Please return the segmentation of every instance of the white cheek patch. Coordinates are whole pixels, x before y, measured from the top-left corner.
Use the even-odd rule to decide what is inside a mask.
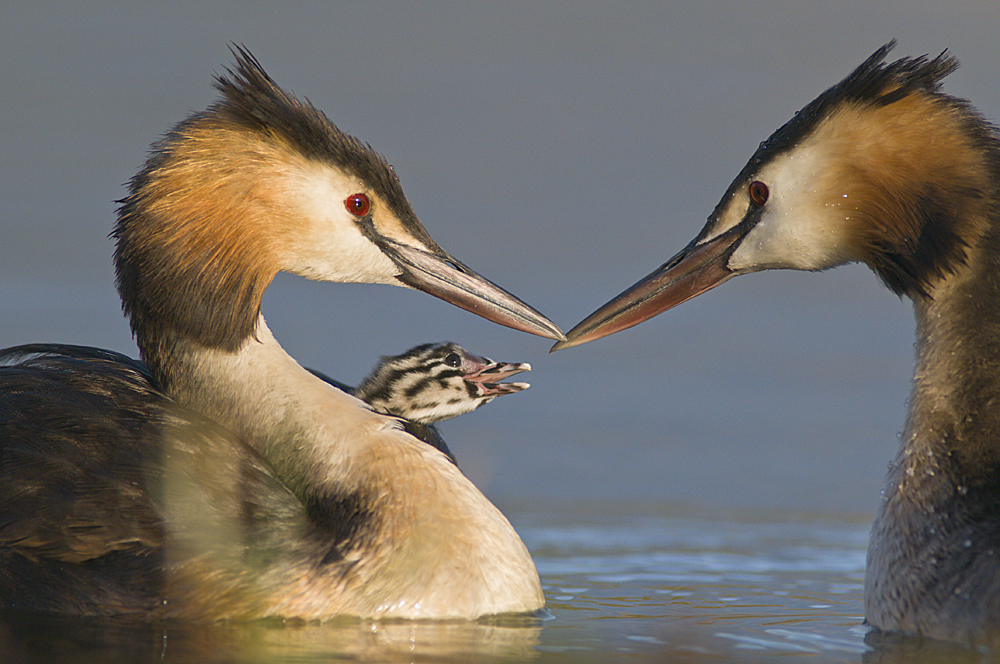
[[[282,268],[310,279],[342,282],[395,283],[399,269],[361,230],[354,216],[348,212],[343,202],[349,196],[365,189],[358,181],[318,165],[302,174],[298,174],[290,184],[289,198],[297,202],[297,208],[292,211],[292,219],[284,254],[287,264]]]
[[[826,203],[828,192],[821,192],[816,189],[817,184],[822,182],[823,160],[815,151],[800,149],[781,157],[766,166],[755,177],[769,186],[769,196],[763,212],[758,222],[747,234],[729,259],[728,266],[735,271],[752,271],[781,268],[808,270],[821,270],[845,263],[851,260],[846,234],[845,214],[840,206]],[[747,192],[741,193],[746,201]]]

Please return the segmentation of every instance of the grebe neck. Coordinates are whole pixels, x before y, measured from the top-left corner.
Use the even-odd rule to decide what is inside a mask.
[[[282,348],[269,329],[263,317],[259,316],[255,332],[235,351],[206,347],[191,340],[176,340],[167,346],[171,352],[166,358],[171,376],[168,393],[176,401],[224,425],[242,438],[270,462],[290,487],[301,496],[309,488],[335,482],[343,491],[361,477],[351,472],[351,466],[364,452],[370,438],[364,433],[399,427],[393,419],[374,413],[353,397],[332,387],[303,368]]]

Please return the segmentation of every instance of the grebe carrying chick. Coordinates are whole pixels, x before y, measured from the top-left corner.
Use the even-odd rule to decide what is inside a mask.
[[[259,312],[263,292],[279,270],[322,281],[387,283],[417,288],[500,324],[554,339],[563,338],[559,328],[535,310],[451,258],[429,237],[411,208],[390,165],[372,149],[337,129],[322,112],[282,91],[245,49],[237,48],[235,68],[216,79],[221,100],[177,125],[155,147],[123,200],[113,234],[118,291],[145,364],[100,349],[47,345],[12,348],[0,356],[0,437],[0,607],[88,615],[142,613],[151,617],[209,620],[275,616],[320,619],[342,614],[370,617],[459,618],[537,610],[545,603],[533,561],[508,521],[444,454],[404,432],[398,419],[382,415],[309,373],[280,347]]]

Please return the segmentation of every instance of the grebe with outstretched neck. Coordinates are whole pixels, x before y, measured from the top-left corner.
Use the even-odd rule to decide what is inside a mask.
[[[503,325],[559,340],[563,334],[547,318],[450,257],[432,240],[414,214],[389,163],[367,146],[338,130],[320,111],[281,90],[247,51],[237,48],[235,68],[216,80],[222,99],[180,123],[161,140],[130,186],[113,233],[118,288],[145,365],[99,349],[38,345],[7,350],[0,358],[12,365],[0,368],[0,607],[91,615],[142,612],[154,617],[202,620],[280,616],[320,619],[340,614],[374,617],[457,618],[538,610],[544,601],[534,563],[508,521],[442,453],[404,432],[398,419],[377,413],[304,369],[277,344],[260,313],[261,296],[277,271],[288,271],[314,280],[397,284],[420,289]]]
[[[916,368],[901,449],[889,471],[887,486],[870,538],[865,587],[865,619],[874,627],[975,644],[1000,644],[1000,142],[996,129],[966,102],[940,92],[940,81],[959,66],[952,56],[907,58],[885,64],[892,42],[875,53],[844,80],[822,94],[762,144],[731,185],[697,237],[668,262],[577,325],[555,349],[571,347],[631,327],[739,275],[779,268],[819,271],[852,261],[866,263],[892,292],[912,299],[917,323]]]

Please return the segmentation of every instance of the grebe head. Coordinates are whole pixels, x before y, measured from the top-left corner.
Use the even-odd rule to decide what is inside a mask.
[[[576,346],[633,326],[737,276],[768,269],[822,270],[850,262],[865,262],[895,293],[915,298],[930,297],[936,284],[966,262],[968,248],[977,241],[999,180],[992,129],[967,103],[939,92],[940,81],[959,66],[951,56],[906,58],[886,65],[883,61],[895,43],[890,41],[841,82],[820,95],[761,145],[733,182],[697,237],[672,259],[582,321],[553,350]]]
[[[476,356],[453,342],[419,345],[401,355],[383,357],[380,363],[355,391],[356,396],[371,404],[376,410],[398,416],[422,424],[429,425],[470,412],[502,395],[515,393],[528,388],[530,384],[519,382],[505,383],[499,382],[518,373],[531,370],[530,364],[497,362],[485,357]]]
[[[279,270],[318,280],[398,284],[422,290],[502,325],[556,339],[562,338],[561,330],[537,311],[452,258],[428,235],[413,211],[391,166],[368,146],[337,129],[321,111],[281,90],[247,50],[236,48],[236,68],[217,78],[216,85],[222,96],[218,102],[180,123],[154,146],[151,158],[130,183],[130,194],[122,203],[113,236],[117,241],[115,259],[118,288],[141,349],[147,354],[167,333],[233,351],[254,333],[263,291]]]

